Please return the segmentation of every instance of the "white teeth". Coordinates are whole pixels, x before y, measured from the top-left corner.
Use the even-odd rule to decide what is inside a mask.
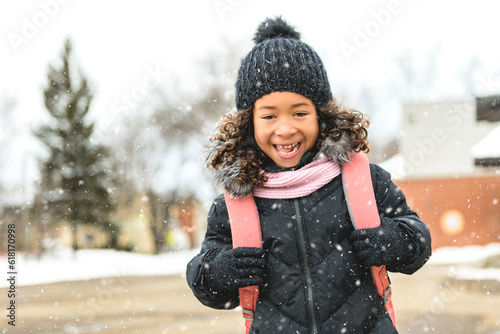
[[[277,147],[285,149],[290,149],[290,148],[298,146],[298,143],[294,143],[296,144],[286,145],[276,145],[276,147]]]
[[[299,143],[294,143],[296,144],[286,145],[275,145],[276,149],[280,152],[280,154],[286,155],[290,155],[295,153],[298,149],[299,147]],[[284,152],[280,150],[282,149],[286,150],[293,149],[289,152]]]

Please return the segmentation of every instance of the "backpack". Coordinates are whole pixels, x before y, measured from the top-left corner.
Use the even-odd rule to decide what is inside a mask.
[[[342,182],[349,214],[355,229],[375,228],[380,225],[380,221],[373,188],[368,158],[362,153],[354,153],[352,159],[342,166]],[[242,199],[231,198],[228,194],[224,193],[230,221],[233,244],[233,248],[242,247],[262,247],[260,224],[257,208],[252,195]],[[392,295],[389,278],[385,266],[374,266],[370,268],[378,293],[382,299],[394,326],[397,326],[393,304],[391,299]],[[239,289],[240,304],[245,320],[246,333],[249,333],[253,319],[259,292],[259,286],[250,286]]]

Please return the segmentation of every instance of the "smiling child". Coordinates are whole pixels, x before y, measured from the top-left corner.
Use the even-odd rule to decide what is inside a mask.
[[[378,293],[370,271],[370,266],[386,266],[387,270],[411,274],[423,266],[431,255],[431,240],[428,228],[408,206],[403,193],[391,180],[388,172],[375,164],[370,165],[371,180],[381,223],[380,227],[356,230],[349,215],[342,183],[341,167],[350,161],[355,152],[368,152],[367,131],[368,122],[361,113],[343,106],[334,99],[322,61],[311,47],[300,40],[300,34],[281,18],[266,19],[258,28],[253,49],[242,60],[236,82],[236,111],[223,116],[206,146],[206,164],[216,185],[232,198],[245,198],[253,194],[258,211],[263,247],[233,247],[227,204],[223,194],[215,200],[208,214],[207,231],[200,252],[187,266],[187,280],[194,294],[204,304],[215,309],[232,309],[239,305],[238,288],[257,285],[261,288],[249,333],[273,334],[284,333],[398,333]]]

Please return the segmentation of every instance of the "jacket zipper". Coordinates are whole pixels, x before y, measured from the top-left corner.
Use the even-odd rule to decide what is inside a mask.
[[[315,334],[319,334],[319,323],[315,305],[315,299],[313,287],[312,274],[309,265],[307,250],[307,240],[306,240],[304,223],[301,212],[300,204],[298,199],[294,199],[294,204],[297,222],[297,229],[299,245],[300,258],[301,258],[304,271],[306,278],[306,307],[310,324],[310,333]]]

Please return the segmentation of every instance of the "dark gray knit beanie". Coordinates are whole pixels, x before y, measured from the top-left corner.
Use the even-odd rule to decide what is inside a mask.
[[[239,111],[252,107],[255,101],[263,96],[276,91],[285,91],[298,93],[310,99],[318,107],[322,106],[332,100],[332,96],[325,68],[317,53],[308,45],[300,41],[300,34],[280,17],[269,18],[260,24],[254,38],[256,44],[247,56],[242,60],[236,83],[236,106]]]

